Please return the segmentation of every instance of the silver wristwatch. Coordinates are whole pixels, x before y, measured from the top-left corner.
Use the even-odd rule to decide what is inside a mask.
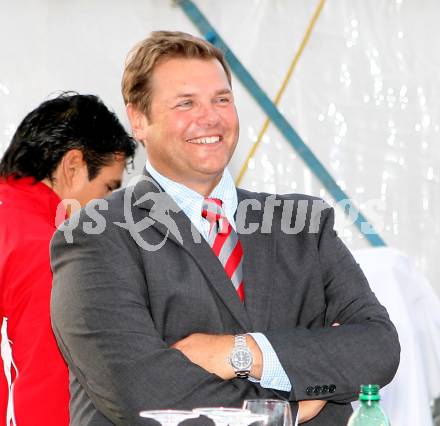
[[[249,376],[253,361],[252,353],[246,343],[246,335],[235,335],[235,341],[234,346],[229,357],[229,362],[231,366],[232,366],[237,377],[245,379],[249,377]]]

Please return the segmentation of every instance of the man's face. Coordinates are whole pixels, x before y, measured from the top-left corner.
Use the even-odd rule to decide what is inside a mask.
[[[205,60],[201,59],[173,58],[159,63],[153,72],[152,85],[152,100],[149,119],[145,119],[139,137],[145,141],[149,161],[160,173],[201,193],[211,191],[219,181],[236,147],[239,133],[239,123],[232,92],[224,70],[219,62],[214,59]]]
[[[121,186],[123,172],[126,164],[125,157],[118,155],[120,156],[115,156],[115,160],[110,164],[101,168],[95,178],[91,180],[88,179],[87,165],[84,163],[75,178],[73,187],[70,190],[71,193],[66,198],[72,198],[77,200],[83,208],[90,200],[102,198],[104,197]]]

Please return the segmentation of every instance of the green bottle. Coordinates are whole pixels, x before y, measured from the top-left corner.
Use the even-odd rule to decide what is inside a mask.
[[[362,385],[360,390],[359,399],[359,406],[351,416],[348,422],[347,426],[390,426],[390,422],[379,404],[380,397],[379,390],[380,389],[379,385],[370,384],[368,385]]]

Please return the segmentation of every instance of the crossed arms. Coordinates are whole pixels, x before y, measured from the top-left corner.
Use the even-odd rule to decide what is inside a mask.
[[[195,330],[176,340],[157,329],[166,329],[167,306],[160,305],[155,289],[148,285],[147,269],[154,269],[152,257],[145,259],[126,231],[116,228],[108,234],[86,235],[80,229],[74,230],[74,247],[67,246],[61,232],[55,235],[52,244],[52,263],[54,274],[54,284],[52,296],[52,321],[57,340],[70,369],[96,408],[114,424],[141,424],[137,413],[144,409],[173,408],[192,408],[196,406],[241,406],[243,400],[250,398],[281,398],[279,393],[246,380],[234,378],[226,359],[232,346],[231,336],[235,330],[213,337],[203,330]],[[341,247],[335,245],[332,217],[327,218],[318,237],[318,250],[334,253],[320,260],[326,295],[325,319],[307,327],[293,326],[267,329],[264,333],[274,348],[293,386],[288,399],[294,401],[325,399],[331,402],[345,403],[354,399],[358,385],[364,382],[386,384],[393,376],[398,363],[399,351],[396,333],[384,309],[378,303],[357,266]],[[317,383],[337,383],[337,392],[318,397],[307,392],[307,387]],[[258,378],[260,374],[258,355],[256,350],[256,367],[252,374]],[[312,415],[321,408],[323,403],[313,401]],[[365,366],[358,360],[363,352],[370,361]],[[185,322],[182,317],[182,324],[176,323],[174,328],[185,327]],[[330,327],[336,321],[341,323],[341,327]]]

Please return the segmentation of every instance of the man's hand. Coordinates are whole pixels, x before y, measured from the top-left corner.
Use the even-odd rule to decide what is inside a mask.
[[[234,335],[213,335],[209,334],[195,333],[173,344],[171,347],[180,351],[192,362],[203,368],[209,372],[217,375],[226,381],[236,377],[233,369],[229,363],[229,356],[234,345]],[[262,370],[262,354],[254,339],[250,336],[246,336],[247,343],[253,355],[253,366],[251,370],[251,376],[260,379]]]
[[[298,423],[303,423],[312,419],[319,414],[319,413],[325,405],[327,401],[319,400],[304,400],[298,402]]]

